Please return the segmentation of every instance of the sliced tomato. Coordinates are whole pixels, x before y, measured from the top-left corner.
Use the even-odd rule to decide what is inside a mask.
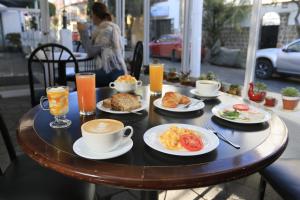
[[[234,106],[233,104],[233,108],[236,110],[243,111],[248,111],[249,110],[249,106],[246,104],[236,104]]]
[[[202,149],[204,145],[203,144],[203,143],[200,137],[195,136],[197,135],[191,134],[183,134],[182,136],[181,134],[179,141],[180,143],[186,150],[191,151],[197,151]]]

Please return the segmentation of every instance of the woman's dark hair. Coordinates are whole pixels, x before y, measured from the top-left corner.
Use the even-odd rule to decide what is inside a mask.
[[[93,15],[94,15],[101,19],[102,20],[112,21],[112,19],[111,15],[108,10],[107,6],[103,3],[99,2],[95,2],[92,7],[92,9]]]

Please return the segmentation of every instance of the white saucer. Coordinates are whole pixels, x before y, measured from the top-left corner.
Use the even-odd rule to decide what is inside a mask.
[[[82,137],[75,141],[75,142],[73,145],[73,151],[78,155],[85,158],[98,160],[114,158],[124,154],[128,152],[132,147],[133,146],[133,142],[132,139],[127,139],[123,142],[115,149],[109,152],[101,153],[102,154],[95,153],[90,151],[86,145],[86,144],[83,139],[83,137]]]
[[[221,95],[221,93],[219,90],[217,93],[210,95],[202,95],[198,93],[196,88],[193,89],[192,90],[191,88],[190,93],[198,97],[203,98],[215,98]]]

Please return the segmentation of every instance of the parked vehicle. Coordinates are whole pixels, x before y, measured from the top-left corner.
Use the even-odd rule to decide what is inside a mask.
[[[293,75],[300,75],[300,39],[298,39],[288,44],[282,48],[271,48],[258,50],[256,54],[256,64],[255,73],[256,77],[264,79],[270,78],[274,72],[275,73]]]
[[[154,40],[149,43],[150,51],[150,56],[153,57],[160,57],[169,58],[173,61],[179,60],[181,59],[182,45],[182,39],[180,35],[170,34],[165,34],[167,35],[163,35],[158,39]],[[205,51],[204,47],[202,47],[201,52],[202,61],[205,55]]]

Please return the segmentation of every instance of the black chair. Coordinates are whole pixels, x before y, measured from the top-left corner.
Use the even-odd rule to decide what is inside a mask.
[[[61,45],[57,44],[45,44],[35,49],[31,54],[28,60],[28,67],[29,79],[31,98],[31,102],[32,106],[37,105],[41,96],[44,95],[47,87],[57,85],[66,85],[67,80],[66,73],[66,65],[69,64],[75,67],[75,73],[79,72],[78,64],[76,58],[69,49]],[[36,82],[40,83],[35,87]]]
[[[134,51],[133,58],[129,63],[130,67],[130,75],[134,76],[137,80],[139,80],[141,69],[143,62],[143,43],[140,41],[139,40],[136,44]]]
[[[300,198],[300,174],[298,170],[299,170],[300,166],[300,160],[296,159],[279,159],[274,163],[260,172],[261,176],[260,189],[260,194],[259,199],[262,200],[264,199],[264,195],[266,186],[266,183],[269,183],[272,187],[283,199],[290,200],[299,200]]]
[[[67,177],[48,169],[42,167],[28,157],[24,155],[17,156],[9,135],[8,130],[0,112],[0,131],[11,162],[7,169],[3,172],[0,168],[0,199],[7,200],[48,200],[76,200],[93,199],[95,194],[95,186],[91,184],[80,181]]]

